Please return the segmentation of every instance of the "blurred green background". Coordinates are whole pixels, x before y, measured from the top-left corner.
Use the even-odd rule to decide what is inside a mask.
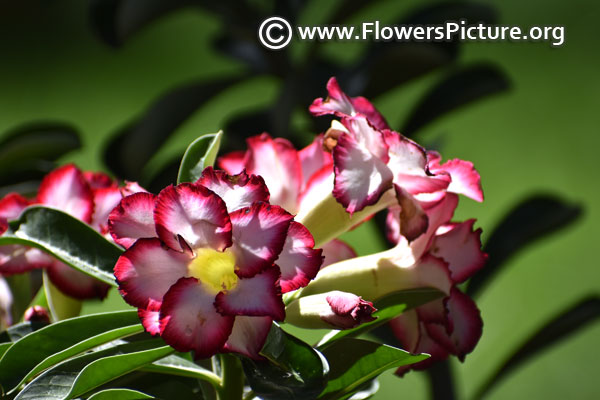
[[[517,345],[552,316],[586,294],[600,291],[600,274],[595,253],[600,222],[596,151],[600,144],[598,109],[600,88],[600,47],[597,40],[598,2],[589,0],[509,1],[485,2],[496,7],[502,24],[526,27],[533,25],[557,25],[566,26],[566,43],[555,49],[547,43],[465,43],[458,64],[480,61],[492,62],[503,70],[511,82],[511,90],[457,110],[428,125],[420,132],[419,140],[425,143],[441,143],[443,157],[470,159],[481,173],[486,199],[482,205],[463,198],[456,219],[477,218],[486,236],[512,206],[532,193],[554,193],[584,207],[584,215],[576,224],[533,245],[514,257],[477,299],[485,325],[483,338],[464,364],[454,362],[459,398],[469,398]],[[5,132],[30,121],[65,121],[82,133],[83,148],[60,161],[74,161],[84,169],[106,169],[101,158],[108,138],[141,114],[165,91],[189,82],[237,75],[245,71],[245,66],[211,49],[211,41],[222,31],[235,28],[198,9],[185,9],[166,15],[130,37],[122,47],[114,48],[103,43],[90,28],[87,1],[25,1],[16,2],[0,1],[0,132]],[[531,361],[499,384],[489,395],[489,399],[526,398],[599,398],[600,390],[596,376],[600,366],[598,344],[600,324],[595,323]],[[151,162],[151,172],[181,152],[196,136],[222,128],[230,117],[260,108],[274,100],[281,81],[269,75],[254,75],[217,96],[179,127]],[[402,123],[429,86],[443,76],[436,71],[373,100],[394,127]],[[402,379],[385,373],[377,399],[428,397],[425,374],[412,372]],[[363,11],[364,20],[390,21],[424,2],[412,1],[381,1]],[[362,254],[384,246],[373,238],[371,224],[347,235]],[[360,56],[363,44],[353,43],[324,45],[325,52],[342,62]],[[307,24],[318,21],[329,8],[314,0],[301,20]],[[86,311],[122,306],[114,290],[107,304],[86,305]],[[292,41],[292,52],[301,53],[303,45]],[[292,120],[302,129],[302,116]],[[324,85],[313,97],[325,95]]]

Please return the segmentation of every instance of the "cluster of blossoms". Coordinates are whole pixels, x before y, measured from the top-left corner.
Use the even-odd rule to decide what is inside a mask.
[[[474,348],[481,334],[482,322],[476,304],[457,287],[485,265],[486,255],[481,251],[480,230],[473,230],[474,220],[455,223],[452,219],[460,194],[481,202],[483,198],[479,175],[470,162],[456,159],[442,163],[440,155],[391,130],[383,117],[366,98],[346,96],[333,78],[327,83],[328,98],[315,100],[309,110],[315,115],[335,115],[330,128],[302,150],[296,150],[288,140],[263,134],[247,139],[248,150],[220,156],[217,171],[209,166],[196,182],[169,186],[156,196],[129,182],[122,188],[105,175],[84,173],[72,166],[62,167],[46,176],[34,201],[12,193],[0,201],[0,228],[31,204],[35,203],[58,208],[84,221],[125,249],[113,270],[125,301],[137,308],[144,328],[180,351],[194,351],[197,359],[223,352],[237,352],[257,360],[273,321],[284,321],[306,327],[351,328],[373,319],[373,301],[400,290],[429,287],[444,293],[445,297],[409,310],[389,323],[401,346],[412,353],[431,353],[429,360],[397,370],[400,375],[410,368],[422,368],[453,353],[461,359]],[[43,267],[54,284],[69,295],[80,298],[105,295],[107,287],[36,250],[17,245],[0,247],[0,273],[7,274]],[[364,222],[380,211],[387,211],[387,237],[394,246],[386,251],[361,257],[338,236]]]
[[[37,195],[32,199],[28,199],[16,193],[10,193],[0,200],[0,234],[8,228],[7,221],[17,219],[26,207],[37,204],[58,209],[90,225],[99,232],[108,237],[108,215],[123,197],[142,189],[136,183],[127,183],[121,186],[106,174],[95,172],[83,172],[73,165],[65,165],[54,170],[45,176],[40,185]],[[38,249],[19,245],[0,246],[0,274],[7,276],[25,272],[38,268],[43,268],[54,285],[65,294],[77,299],[104,298],[108,292],[109,286],[66,265]]]

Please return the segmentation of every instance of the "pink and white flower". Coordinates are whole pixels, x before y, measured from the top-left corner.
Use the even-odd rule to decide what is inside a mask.
[[[331,127],[325,134],[325,143],[332,153],[335,174],[333,196],[351,214],[380,202],[384,193],[396,187],[412,195],[427,194],[443,191],[450,191],[466,194],[475,199],[481,201],[480,190],[477,194],[478,183],[472,184],[471,178],[478,174],[474,170],[472,164],[455,160],[440,166],[438,160],[429,160],[427,152],[415,142],[389,129],[379,112],[364,98],[351,98],[342,92],[335,78],[331,78],[327,85],[329,96],[326,100],[316,98],[309,110],[315,115],[334,114],[342,119],[333,121]],[[469,183],[465,185],[465,180],[453,183],[454,178],[468,178]]]
[[[90,225],[108,238],[108,215],[123,197],[121,190],[113,179],[102,173],[83,172],[74,165],[70,164],[58,168],[46,175],[42,181],[35,199],[29,200],[16,193],[7,194],[0,202],[0,220],[10,220],[17,219],[23,210],[30,205],[37,204],[58,209]],[[106,296],[109,286],[70,267],[37,249],[19,245],[0,246],[0,273],[7,275],[26,272],[36,268],[46,268],[49,279],[64,293],[76,299],[102,298]]]
[[[273,320],[282,321],[285,315],[282,293],[300,288],[316,275],[322,260],[321,251],[314,249],[314,242],[309,232],[280,206],[269,204],[269,193],[261,177],[242,173],[232,176],[208,167],[196,183],[185,183],[163,189],[156,197],[139,193],[124,198],[109,218],[109,228],[116,242],[129,246],[115,266],[115,274],[122,294],[128,303],[138,308],[142,323],[148,332],[159,335],[178,351],[194,351],[198,359],[220,352],[238,352],[257,359]]]

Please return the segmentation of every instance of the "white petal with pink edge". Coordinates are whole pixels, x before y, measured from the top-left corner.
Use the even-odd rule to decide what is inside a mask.
[[[157,238],[150,239],[140,239],[131,247],[122,254],[115,265],[114,272],[118,282],[121,293],[129,304],[139,308],[148,308],[149,304],[161,302],[165,294],[174,283],[188,273],[188,265],[192,257],[187,253],[180,253],[167,247]]]
[[[347,210],[351,214],[377,202],[383,193],[391,187],[393,177],[391,172],[385,163],[357,144],[355,140],[349,135],[343,134],[339,138],[336,146],[333,151],[335,177],[333,195]]]
[[[448,191],[464,195],[479,202],[482,202],[484,198],[479,174],[474,167],[472,162],[458,159],[450,160],[441,165],[437,164],[439,160],[435,160],[429,164],[431,171],[435,173],[445,172],[451,175],[451,181],[447,189]]]
[[[228,153],[222,156],[217,159],[217,163],[218,167],[230,174],[237,174],[243,171],[246,167],[246,156],[247,152],[243,151],[236,151]]]
[[[293,290],[306,286],[310,280],[314,278],[319,270],[323,259],[321,249],[314,249],[314,239],[306,227],[299,223],[292,221],[289,227],[285,243],[283,248],[276,261],[281,271],[281,278],[280,283],[283,294]]]
[[[474,218],[462,223],[448,225],[444,227],[446,231],[440,235],[436,235],[432,244],[430,252],[435,256],[443,258],[449,265],[452,278],[455,283],[461,283],[473,275],[483,267],[487,260],[487,256],[481,249],[481,229],[473,230]]]
[[[326,86],[328,93],[327,99],[317,98],[313,102],[309,107],[309,110],[313,115],[318,116],[329,114],[335,114],[338,116],[342,116],[346,115],[350,116],[354,114],[354,108],[350,99],[341,89],[335,77],[331,77],[328,81]]]
[[[160,310],[160,326],[162,339],[178,351],[185,352],[193,350],[197,359],[210,357],[222,349],[232,331],[234,317],[221,315],[214,307],[214,295],[211,290],[205,290],[204,286],[195,278],[182,278],[173,285],[166,294]]]
[[[115,187],[100,188],[93,190],[94,206],[94,210],[91,223],[92,226],[103,235],[108,233],[108,217],[111,212],[119,203],[123,197],[119,188],[115,186]]]
[[[272,139],[267,133],[262,134],[247,139],[248,149],[249,154],[246,164],[247,171],[253,174],[261,176],[264,180],[270,193],[270,202],[283,207],[287,210],[294,211],[297,206],[297,199],[301,189],[302,181],[302,174],[301,165],[297,150],[293,146],[288,140],[281,138]]]
[[[45,268],[56,261],[52,257],[38,249],[28,247],[21,245],[6,245],[4,246],[0,246],[0,274],[5,275],[9,275],[21,273],[37,268]]]
[[[43,205],[56,208],[69,214],[87,223],[91,222],[93,210],[93,194],[81,171],[72,164],[69,164],[54,170],[45,176],[40,185],[37,197],[37,201]]]
[[[208,247],[218,250],[223,250],[231,245],[231,224],[225,203],[217,194],[200,185],[184,183],[175,187],[170,186],[162,190],[157,197],[154,213],[157,236],[173,249],[183,251],[178,237],[182,237],[192,249]]]
[[[332,164],[333,160],[331,155],[332,154],[323,150],[323,135],[318,135],[311,144],[300,150],[298,153],[302,168],[303,183],[302,186],[305,187],[312,176],[325,166]]]
[[[280,273],[278,268],[274,266],[268,268],[256,275],[250,278],[242,278],[238,279],[237,284],[230,290],[219,292],[216,297],[215,305],[220,312],[225,315],[268,316],[280,321],[285,318],[285,310],[281,295],[281,290],[278,284]]]
[[[258,201],[269,202],[269,192],[263,180],[260,176],[250,175],[243,171],[236,175],[230,175],[222,171],[217,171],[208,166],[196,183],[208,188],[222,198],[226,205],[228,212],[232,212],[241,208],[250,206],[254,202]]]
[[[151,307],[148,309],[144,309],[142,308],[138,309],[138,315],[141,321],[142,325],[147,332],[154,336],[160,334],[159,307]]]
[[[154,219],[154,212],[156,196],[150,193],[141,192],[124,197],[120,202],[110,213],[108,219],[108,225],[109,231],[114,241],[124,247],[129,248],[138,238],[148,238],[157,237]]]
[[[272,264],[280,253],[285,243],[287,231],[293,216],[279,206],[261,202],[231,213],[232,232],[233,242],[231,249],[235,257],[237,275],[241,277],[250,277]]]
[[[374,156],[379,159],[384,163],[388,163],[389,159],[389,147],[385,140],[384,135],[382,132],[374,128],[364,116],[360,115],[359,116],[343,118],[342,123],[353,137],[358,145],[369,151]]]
[[[224,347],[224,351],[240,353],[245,355],[253,359],[257,360],[264,359],[259,353],[265,342],[272,325],[272,318],[268,317],[236,316],[232,331]]]

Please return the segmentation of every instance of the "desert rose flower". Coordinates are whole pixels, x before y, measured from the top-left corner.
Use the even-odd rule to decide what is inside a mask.
[[[111,232],[116,241],[129,247],[115,265],[115,274],[122,294],[128,303],[138,308],[142,323],[148,332],[159,335],[178,351],[194,351],[197,358],[209,357],[219,352],[238,352],[257,359],[273,320],[283,321],[285,314],[281,293],[303,287],[314,277],[322,261],[320,250],[313,249],[314,243],[309,232],[281,207],[269,204],[269,193],[261,177],[244,173],[232,176],[208,167],[198,181],[165,188],[156,197],[139,194],[125,197],[109,218]]]
[[[37,204],[58,209],[90,225],[102,234],[109,238],[108,227],[108,215],[123,197],[122,190],[112,178],[102,173],[83,172],[74,165],[70,164],[58,168],[46,175],[42,181],[35,199],[29,200],[16,193],[7,194],[0,202],[0,219],[9,220],[16,219],[27,206]],[[45,268],[49,278],[63,293],[77,299],[102,298],[106,296],[109,286],[70,267],[37,249],[19,245],[0,246],[0,273],[7,274],[23,273],[35,268]]]
[[[219,157],[218,162],[219,166],[230,174],[237,174],[244,170],[249,173],[259,175],[263,178],[270,192],[270,202],[283,207],[292,214],[303,215],[315,209],[320,210],[319,219],[329,222],[323,224],[325,232],[321,233],[316,230],[311,230],[318,246],[323,248],[324,266],[356,255],[351,247],[339,239],[335,239],[336,233],[342,232],[361,222],[358,216],[352,218],[334,201],[329,204],[319,204],[333,189],[333,161],[330,152],[323,150],[323,136],[317,136],[312,143],[300,150],[296,150],[288,140],[283,138],[271,138],[267,133],[247,138],[248,150],[241,152],[234,152]],[[326,240],[320,239],[326,235]]]
[[[300,327],[313,329],[324,328],[336,329],[340,330],[353,328],[363,323],[372,321],[375,319],[371,314],[376,311],[371,302],[364,300],[355,294],[338,291],[331,291],[331,292],[304,297],[295,300],[286,307],[286,322]]]

